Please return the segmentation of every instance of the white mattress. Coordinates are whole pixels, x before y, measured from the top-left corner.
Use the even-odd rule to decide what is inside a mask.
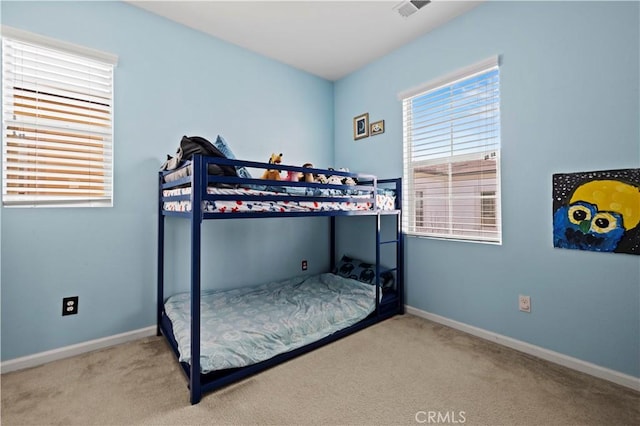
[[[265,201],[243,200],[242,196],[253,195],[289,195],[293,197],[305,194],[292,194],[279,192],[263,191],[245,188],[230,188],[208,187],[207,194],[239,195],[237,200],[230,200],[204,201],[202,211],[216,213],[257,212],[319,211],[336,210],[346,211],[361,210],[373,210],[370,195],[337,195],[338,191],[328,192],[324,197],[362,199],[362,201],[322,201],[322,196],[316,196],[317,201]],[[395,196],[387,191],[380,191],[376,197],[376,208],[380,210],[395,210]],[[164,211],[172,211],[187,212],[191,211],[191,203],[188,199],[181,201],[168,201],[163,204]],[[191,194],[191,187],[168,189],[163,191],[164,196]]]

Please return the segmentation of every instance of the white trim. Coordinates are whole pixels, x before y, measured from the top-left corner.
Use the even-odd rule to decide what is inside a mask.
[[[436,322],[481,338],[554,363],[588,374],[592,376],[612,382],[635,390],[640,392],[640,378],[626,374],[594,364],[531,344],[486,330],[431,313],[406,305],[405,308],[407,313]]]
[[[397,98],[401,101],[426,92],[444,85],[450,85],[457,81],[477,73],[486,71],[491,68],[499,66],[499,55],[494,55],[477,63],[462,68],[443,76],[398,93]]]
[[[531,344],[431,313],[406,305],[405,306],[406,313],[430,320],[484,339],[539,358],[609,381],[635,390],[640,392],[640,378],[625,374]],[[2,374],[40,365],[57,360],[66,358],[155,335],[156,331],[156,325],[144,328],[48,351],[6,361],[0,364],[0,370]]]
[[[0,28],[2,37],[7,37],[18,40],[23,42],[32,43],[47,47],[65,51],[73,54],[80,55],[100,61],[108,63],[115,67],[118,62],[118,56],[114,54],[109,53],[68,42],[55,39],[8,26],[2,25]]]
[[[144,328],[89,341],[64,347],[10,360],[0,363],[0,371],[2,374],[27,368],[33,367],[57,360],[66,358],[128,342],[155,335],[157,329],[156,325]]]

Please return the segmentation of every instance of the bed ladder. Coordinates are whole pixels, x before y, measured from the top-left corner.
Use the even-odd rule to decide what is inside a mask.
[[[396,278],[396,285],[397,305],[393,312],[399,314],[404,314],[404,249],[402,227],[402,201],[401,196],[402,192],[401,179],[387,179],[383,180],[378,180],[377,183],[387,184],[391,183],[395,185],[396,197],[396,210],[391,213],[387,211],[378,211],[375,215],[375,233],[376,237],[375,244],[376,248],[375,261],[376,285],[376,316],[382,315],[380,308],[380,285],[381,275],[387,272],[395,272]],[[395,267],[389,268],[381,269],[381,247],[388,244],[396,244],[396,252]],[[332,272],[336,266],[336,216],[330,217],[330,231],[331,235],[330,250],[330,268]],[[395,238],[384,240],[381,239],[382,227],[382,217],[395,216],[396,223],[395,230]]]

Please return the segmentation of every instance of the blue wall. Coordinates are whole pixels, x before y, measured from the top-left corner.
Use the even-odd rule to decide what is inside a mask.
[[[496,54],[501,55],[502,185],[503,246],[446,241],[409,237],[406,242],[407,302],[410,306],[635,376],[640,376],[640,258],[636,256],[554,249],[552,242],[552,216],[551,177],[553,173],[640,167],[640,33],[640,5],[636,2],[489,2],[335,83],[335,163],[347,163],[355,170],[366,170],[384,177],[402,175],[402,114],[396,94]],[[352,136],[352,117],[369,111],[371,121],[385,119],[386,133],[354,142]],[[517,295],[531,295],[532,313],[518,312]]]
[[[174,153],[183,134],[199,135],[214,139],[218,133],[223,134],[238,157],[265,162],[273,151],[283,152],[286,163],[329,165],[333,157],[333,84],[120,2],[2,2],[2,24],[119,55],[119,63],[115,71],[115,192],[113,208],[57,209],[2,208],[2,360],[10,359],[154,325],[155,315],[157,171],[166,154]],[[245,285],[257,281],[299,274],[301,257],[308,259],[311,273],[328,267],[326,233],[329,227],[324,219],[298,221],[231,221],[205,224],[204,280],[221,277],[216,286]],[[176,258],[167,265],[168,290],[188,287],[187,240],[179,233],[187,230],[184,221],[168,219],[167,258]],[[62,318],[62,297],[79,295],[79,315]]]

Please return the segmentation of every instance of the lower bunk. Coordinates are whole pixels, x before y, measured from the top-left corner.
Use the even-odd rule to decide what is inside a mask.
[[[191,404],[197,403],[204,392],[215,390],[341,338],[399,313],[401,306],[393,287],[384,288],[332,273],[309,275],[252,287],[219,291],[203,291],[200,297],[201,314],[199,372],[192,376],[191,359],[191,324],[190,307],[191,295],[187,293],[178,294],[166,299],[159,329],[171,345],[188,379],[191,390]]]

